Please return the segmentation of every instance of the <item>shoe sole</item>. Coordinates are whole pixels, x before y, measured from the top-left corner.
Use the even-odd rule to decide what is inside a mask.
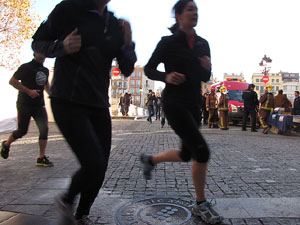
[[[48,166],[48,164],[36,163],[36,166],[47,167],[53,167],[53,164],[49,164]]]

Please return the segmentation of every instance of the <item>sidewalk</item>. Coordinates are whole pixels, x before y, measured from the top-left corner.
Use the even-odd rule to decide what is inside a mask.
[[[239,127],[232,127],[228,132],[204,127],[202,131],[212,150],[212,155],[208,170],[207,183],[207,198],[216,198],[218,211],[226,218],[224,224],[247,225],[300,224],[300,192],[299,188],[300,180],[300,164],[299,137],[291,136],[280,136],[272,134],[262,135],[261,133],[241,132]],[[143,178],[138,155],[142,152],[158,153],[167,148],[177,148],[179,143],[177,136],[168,128],[161,129],[158,121],[154,121],[152,125],[143,120],[113,120],[113,135],[112,148],[109,166],[103,186],[92,208],[91,215],[96,224],[125,224],[130,215],[132,223],[136,219],[133,214],[137,211],[143,217],[150,219],[148,210],[162,205],[166,199],[182,211],[182,215],[190,220],[177,224],[204,224],[199,219],[190,217],[189,205],[194,196],[192,180],[190,174],[190,164],[180,163],[164,163],[157,166],[153,175],[153,180],[146,182]],[[34,166],[38,150],[37,142],[38,132],[33,122],[28,134],[12,145],[10,155],[7,160],[0,159],[0,225],[54,225],[57,216],[53,200],[54,196],[64,191],[70,181],[70,177],[78,167],[77,162],[66,143],[54,124],[50,124],[49,141],[47,152],[54,164],[53,168],[41,168]],[[0,142],[8,136],[0,135]],[[152,217],[149,223],[157,225]],[[159,224],[176,224],[165,222]],[[134,224],[148,224],[140,222]]]

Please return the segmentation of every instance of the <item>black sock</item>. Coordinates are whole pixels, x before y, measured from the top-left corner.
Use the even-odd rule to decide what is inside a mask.
[[[199,205],[203,203],[204,202],[206,202],[206,200],[199,202],[197,200],[197,205]]]

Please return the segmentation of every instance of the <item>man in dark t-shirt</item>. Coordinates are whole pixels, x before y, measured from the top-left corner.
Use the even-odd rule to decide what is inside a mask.
[[[11,133],[8,139],[2,142],[1,151],[1,156],[5,159],[7,159],[9,155],[10,146],[13,142],[26,134],[29,126],[31,117],[35,120],[40,133],[39,138],[39,143],[40,153],[36,163],[37,166],[43,166],[48,167],[54,165],[45,154],[45,150],[47,145],[48,133],[48,119],[45,107],[43,90],[45,90],[48,94],[49,88],[49,84],[48,80],[49,74],[49,70],[43,66],[45,59],[43,55],[34,52],[34,59],[30,62],[24,64],[19,67],[8,83],[19,91],[17,102],[18,120],[18,129]]]

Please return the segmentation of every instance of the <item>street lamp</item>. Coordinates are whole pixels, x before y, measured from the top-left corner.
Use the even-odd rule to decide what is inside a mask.
[[[265,54],[264,56],[259,64],[259,66],[263,67],[262,73],[264,74],[264,75],[262,79],[265,84],[269,81],[269,78],[268,73],[270,70],[271,66],[268,64],[272,63],[272,59],[271,58],[266,56]]]

